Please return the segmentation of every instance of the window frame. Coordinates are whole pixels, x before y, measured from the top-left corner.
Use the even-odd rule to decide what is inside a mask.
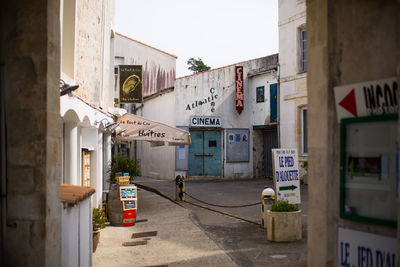
[[[265,101],[265,86],[257,86],[256,89],[256,103],[264,103]],[[261,98],[261,96],[259,96],[259,89],[262,89],[262,100],[260,100]]]
[[[308,156],[308,114],[308,110],[307,106],[302,106],[304,107],[300,107],[300,122],[301,126],[300,147],[301,155],[306,156]],[[306,114],[306,116],[303,115]],[[305,120],[304,118],[305,116]]]
[[[307,57],[306,59],[307,51],[307,33],[305,25],[303,25],[298,28],[298,46],[299,44],[298,51],[299,51],[298,56],[299,73],[303,73],[307,72]],[[303,37],[303,32],[304,34],[304,40]]]

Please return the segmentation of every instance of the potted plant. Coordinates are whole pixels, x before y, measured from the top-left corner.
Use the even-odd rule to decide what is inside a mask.
[[[135,160],[135,159],[129,157],[119,153],[115,154],[112,158],[111,165],[109,171],[110,176],[109,176],[111,185],[116,183],[116,181],[115,174],[119,172],[124,173],[129,173],[130,175],[130,183],[132,184],[135,176],[139,175],[139,166]]]
[[[100,236],[100,229],[105,228],[106,218],[105,218],[103,210],[99,208],[93,208],[93,215],[92,219],[93,227],[93,252],[95,252],[99,242]]]
[[[294,241],[301,240],[302,236],[302,231],[301,210],[299,210],[297,205],[288,203],[288,201],[278,200],[276,203],[272,204],[271,209],[267,211],[266,221],[267,223],[267,237],[269,241],[282,242],[290,242]]]

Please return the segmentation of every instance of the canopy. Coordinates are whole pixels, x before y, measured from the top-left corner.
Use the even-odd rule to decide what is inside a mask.
[[[162,145],[166,143],[166,142],[170,145],[185,145],[190,144],[190,135],[187,131],[172,127],[165,124],[146,119],[145,118],[128,113],[127,113],[117,119],[117,123],[120,125],[116,129],[116,140],[127,141],[138,140],[149,141],[156,145]]]

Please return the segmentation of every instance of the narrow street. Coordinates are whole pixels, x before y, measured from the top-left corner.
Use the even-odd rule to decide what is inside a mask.
[[[99,246],[93,256],[93,266],[100,266],[306,266],[306,243],[307,186],[302,186],[303,238],[300,242],[286,243],[275,243],[267,241],[266,230],[261,228],[261,204],[239,208],[227,208],[210,206],[185,196],[185,202],[177,204],[157,194],[144,190],[139,190],[137,222],[134,227],[116,227],[108,226],[102,230]],[[186,181],[185,192],[203,201],[224,206],[237,206],[259,202],[262,189],[264,185],[272,185],[272,181],[263,179],[252,180],[196,181]],[[157,190],[169,198],[174,199],[175,190],[173,181],[169,181],[138,177],[136,183]],[[143,236],[142,238],[131,238],[133,233]],[[124,242],[134,242],[129,246],[124,246]],[[146,234],[153,235],[145,237]]]

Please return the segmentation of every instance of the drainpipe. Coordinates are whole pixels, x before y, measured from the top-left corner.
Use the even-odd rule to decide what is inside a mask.
[[[277,105],[277,138],[278,148],[282,147],[281,146],[280,141],[280,65],[278,62],[277,67],[277,100],[278,98]]]
[[[0,167],[1,173],[1,210],[1,259],[1,266],[7,266],[7,203],[7,184],[6,180],[7,174],[7,159],[6,136],[6,119],[5,98],[4,75],[4,67],[5,63],[3,55],[3,43],[0,43],[1,64],[0,77],[0,149],[1,149],[0,153],[1,163]],[[0,30],[0,36],[3,37],[3,23],[1,23]]]

